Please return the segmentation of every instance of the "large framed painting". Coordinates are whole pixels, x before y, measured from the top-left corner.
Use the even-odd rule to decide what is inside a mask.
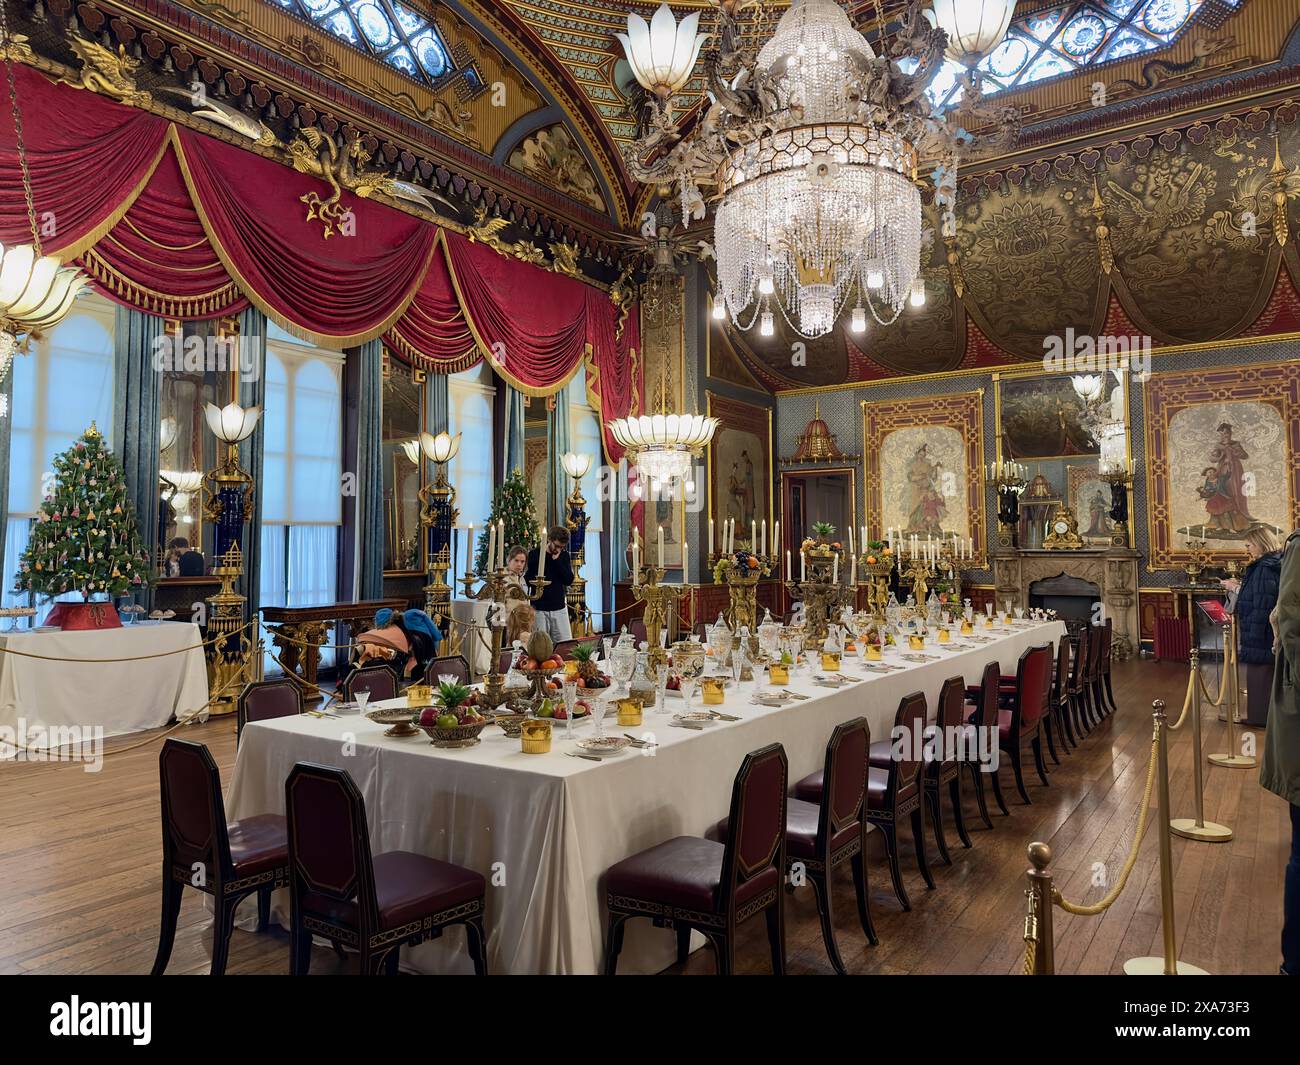
[[[1254,528],[1265,528],[1281,536],[1300,525],[1300,363],[1284,362],[1153,374],[1144,388],[1150,568],[1180,568],[1191,560],[1189,540],[1202,540],[1216,562],[1243,556],[1245,535]]]
[[[1096,465],[1088,462],[1067,465],[1067,503],[1077,519],[1079,535],[1087,544],[1110,546],[1114,524],[1109,515],[1111,504],[1111,489],[1109,484],[1100,478]]]
[[[749,546],[751,522],[758,525],[767,520],[769,541],[774,530],[773,491],[774,480],[772,416],[771,408],[761,407],[706,391],[707,414],[718,418],[720,423],[708,450],[709,518],[715,521],[719,538],[723,520],[735,518],[737,546]],[[705,544],[703,549],[706,553],[713,546]]]
[[[1082,408],[1070,375],[1046,375],[1038,371],[1018,375],[994,374],[995,408],[998,425],[998,454],[1001,459],[1020,461],[1099,455],[1099,448],[1079,420]],[[1119,386],[1114,374],[1106,373],[1105,380],[1106,397],[1110,400]]]
[[[922,398],[863,403],[866,480],[866,514],[869,533],[878,540],[890,526],[906,535],[971,538],[977,551],[982,550],[986,523],[982,483],[983,435],[981,391]]]

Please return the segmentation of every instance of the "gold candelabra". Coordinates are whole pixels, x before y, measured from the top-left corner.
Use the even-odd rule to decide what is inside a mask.
[[[426,559],[428,583],[425,587],[425,609],[441,632],[447,632],[451,615],[451,588],[445,579],[452,566],[451,551],[451,532],[459,513],[454,504],[456,492],[447,477],[447,463],[458,454],[462,434],[452,436],[444,431],[434,435],[424,432],[420,434],[419,443],[423,456],[435,464],[435,478],[433,484],[423,486],[417,494],[421,504],[419,518],[422,529],[426,530]]]
[[[839,552],[824,543],[801,551],[801,578],[797,581],[788,578],[787,584],[792,594],[802,602],[805,630],[804,649],[820,648],[826,640],[833,611],[842,604],[844,590],[838,581],[837,564]]]
[[[643,564],[639,569],[632,591],[636,600],[644,604],[643,621],[647,636],[649,665],[656,669],[667,664],[668,655],[664,647],[669,627],[668,618],[668,609],[675,606],[686,590],[685,585],[666,585],[660,583],[666,571],[659,567]]]
[[[1207,545],[1206,540],[1189,538],[1186,544],[1192,557],[1183,567],[1190,585],[1198,585],[1201,574],[1209,567],[1211,561],[1209,553],[1206,549]]]
[[[585,534],[589,519],[585,511],[586,501],[581,492],[580,480],[590,470],[592,455],[570,452],[566,452],[562,457],[562,466],[574,483],[566,502],[565,527],[569,530],[571,562],[574,579],[566,593],[566,601],[572,616],[572,634],[577,638],[591,633],[590,612],[585,599],[585,579],[581,575],[581,569],[585,562]]]
[[[742,628],[748,628],[750,634],[748,647],[750,660],[756,660],[759,653],[759,643],[757,633],[757,603],[756,590],[758,581],[772,572],[773,557],[750,552],[736,552],[719,556],[711,553],[708,560],[716,582],[720,578],[727,583],[729,599],[724,618],[734,637],[738,637]]]
[[[488,625],[492,632],[489,667],[484,679],[484,689],[479,701],[491,708],[496,708],[506,702],[504,678],[500,671],[500,662],[507,622],[507,612],[505,608],[507,587],[518,589],[514,582],[508,582],[509,573],[503,564],[491,569],[482,577],[468,570],[461,579],[466,598],[484,598],[484,591],[489,602]],[[530,581],[532,588],[528,594],[528,602],[536,601],[550,582],[538,576]],[[478,581],[483,582],[476,593],[473,586]]]

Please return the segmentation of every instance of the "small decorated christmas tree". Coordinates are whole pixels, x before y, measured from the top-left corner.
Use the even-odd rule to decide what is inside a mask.
[[[93,422],[79,440],[53,460],[54,480],[45,496],[21,558],[15,589],[53,596],[78,591],[86,601],[100,592],[112,598],[154,581],[147,553],[143,548],[134,509],[127,496],[124,471]]]
[[[505,523],[505,550],[518,545],[530,550],[538,544],[538,524],[534,509],[532,494],[520,471],[514,470],[495,493],[489,516],[489,525],[479,534],[475,562],[475,571],[481,575],[485,570],[489,538],[489,528],[501,520]]]

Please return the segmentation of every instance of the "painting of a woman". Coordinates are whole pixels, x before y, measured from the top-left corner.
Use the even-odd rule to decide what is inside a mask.
[[[1217,425],[1218,441],[1210,450],[1210,466],[1204,470],[1204,482],[1197,490],[1208,516],[1207,527],[1235,535],[1245,534],[1257,520],[1250,515],[1249,506],[1245,493],[1244,461],[1249,456],[1242,444],[1233,439],[1233,425],[1227,421]]]
[[[909,534],[942,536],[943,532],[943,518],[947,509],[936,483],[942,464],[929,461],[926,444],[921,444],[907,465],[908,501],[908,520],[905,532]]]

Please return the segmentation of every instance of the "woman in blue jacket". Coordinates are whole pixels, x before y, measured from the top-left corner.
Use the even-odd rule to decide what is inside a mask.
[[[1246,724],[1262,729],[1266,725],[1274,664],[1274,635],[1269,616],[1277,603],[1281,562],[1281,552],[1274,536],[1268,529],[1256,525],[1244,538],[1251,558],[1240,581],[1224,580],[1222,586],[1236,592],[1235,613],[1238,631],[1238,652],[1247,687]]]

